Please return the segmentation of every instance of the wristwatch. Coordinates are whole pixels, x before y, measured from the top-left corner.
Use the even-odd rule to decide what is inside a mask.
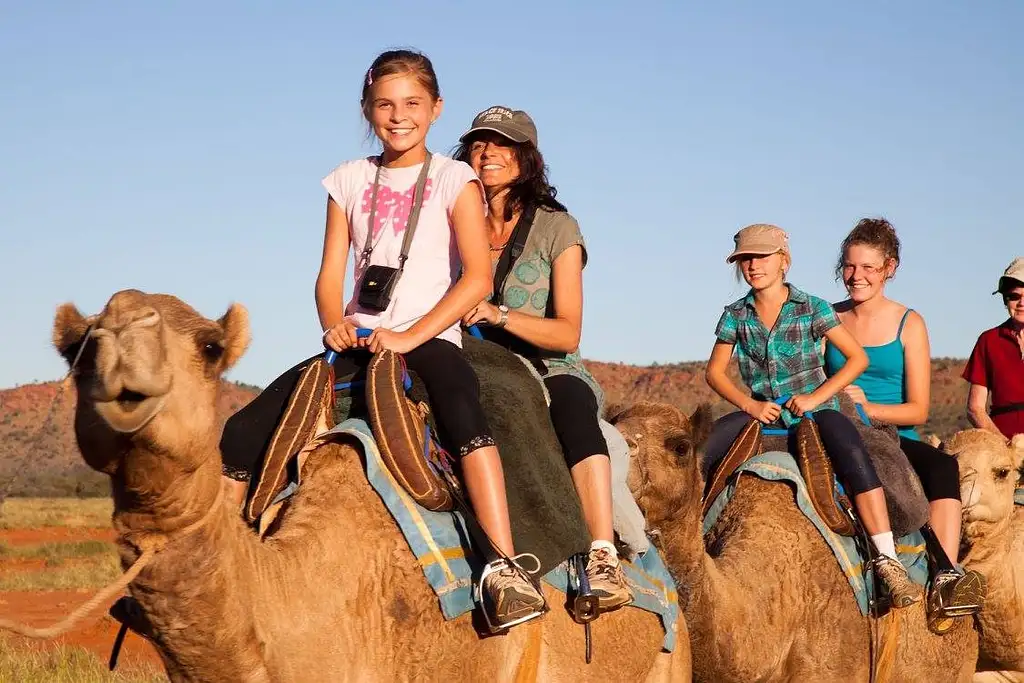
[[[506,326],[508,320],[509,312],[508,308],[505,304],[501,304],[497,307],[501,315],[500,316],[498,322],[494,326],[498,328],[502,328]]]

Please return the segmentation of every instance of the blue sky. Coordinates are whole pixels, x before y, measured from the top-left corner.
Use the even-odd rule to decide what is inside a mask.
[[[230,378],[262,385],[320,344],[313,289],[322,243],[325,195],[319,180],[341,161],[373,152],[357,107],[360,79],[379,50],[413,45],[433,58],[446,108],[429,136],[430,148],[447,153],[477,111],[497,103],[532,113],[558,194],[578,219],[589,245],[582,352],[588,358],[647,364],[707,358],[721,307],[743,293],[724,261],[734,232],[749,222],[775,222],[791,232],[794,285],[834,301],[842,295],[831,274],[840,240],[862,215],[884,215],[894,222],[904,243],[903,265],[888,291],[926,316],[935,356],[967,356],[979,332],[1002,321],[1004,312],[991,292],[1003,268],[1023,250],[1024,176],[1018,156],[1024,147],[1024,49],[1019,41],[1024,5],[1018,2],[640,2],[595,4],[526,0],[513,4],[459,2],[287,3],[255,2],[101,3],[7,1],[0,9],[0,291],[5,314],[0,357],[0,387],[56,378],[65,370],[49,341],[54,308],[69,299],[91,314],[114,292],[129,287],[177,294],[211,318],[239,300],[250,310],[254,342]]]

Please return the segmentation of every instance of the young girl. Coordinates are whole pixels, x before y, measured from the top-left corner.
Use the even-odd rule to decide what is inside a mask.
[[[856,403],[860,403],[870,419],[896,425],[899,430],[901,447],[918,476],[930,505],[930,526],[935,532],[924,535],[938,567],[929,591],[928,610],[934,629],[948,630],[953,622],[947,615],[965,616],[979,611],[985,592],[984,578],[976,572],[958,573],[954,565],[959,552],[962,510],[957,460],[921,441],[915,426],[925,424],[929,414],[930,354],[927,326],[920,314],[885,296],[886,282],[893,277],[900,261],[900,242],[892,225],[884,219],[862,219],[843,241],[835,276],[842,279],[850,297],[836,306],[837,313],[844,326],[865,349],[870,363],[863,374],[843,391]],[[826,374],[833,376],[840,373],[846,362],[845,354],[835,345],[826,340],[825,356]],[[936,537],[941,547],[934,547]]]
[[[387,349],[404,355],[407,366],[423,380],[444,439],[459,458],[468,496],[482,529],[505,555],[515,559],[501,462],[480,403],[478,379],[461,352],[460,319],[491,292],[491,272],[485,218],[486,205],[482,186],[469,165],[426,150],[426,135],[443,108],[437,80],[429,58],[413,51],[387,51],[376,58],[362,81],[361,107],[372,131],[382,143],[383,154],[342,163],[322,181],[329,194],[322,263],[316,286],[316,302],[326,346],[340,353],[359,346],[375,353]],[[489,620],[500,629],[541,615],[545,600],[521,568],[507,565],[499,558],[485,568],[481,589],[493,608]],[[364,277],[372,264],[400,268],[400,276],[384,310],[360,299],[361,288],[373,285]],[[403,240],[410,217],[416,215],[416,186],[427,163],[421,206],[407,260],[401,257]],[[343,310],[343,283],[350,245],[355,258],[355,290]],[[366,340],[356,338],[359,326],[374,330]]]
[[[717,339],[707,366],[706,379],[713,390],[740,410],[717,420],[706,447],[706,472],[723,458],[737,436],[753,418],[767,425],[779,422],[788,427],[812,412],[837,475],[851,494],[859,516],[879,552],[873,568],[886,585],[895,606],[904,608],[920,600],[919,593],[898,559],[888,517],[885,497],[876,473],[855,426],[839,412],[836,395],[867,367],[867,355],[842,325],[830,304],[791,285],[784,280],[791,261],[787,234],[774,225],[756,224],[743,228],[734,236],[735,248],[726,261],[737,263],[737,269],[751,289],[746,296],[727,306],[716,328]],[[832,378],[825,378],[820,341],[827,338],[850,360]],[[734,348],[737,353],[741,377],[751,396],[740,390],[727,376],[727,367]],[[790,395],[783,409],[773,400]]]

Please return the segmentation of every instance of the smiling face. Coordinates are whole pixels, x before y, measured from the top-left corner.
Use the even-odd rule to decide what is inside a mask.
[[[873,246],[857,243],[847,247],[843,256],[842,279],[852,301],[860,303],[884,294],[885,283],[893,276],[895,269],[895,259],[887,259],[881,250]]]
[[[496,133],[478,133],[469,144],[469,163],[490,195],[509,186],[520,177],[520,166],[515,143]]]
[[[755,291],[761,291],[783,284],[789,263],[789,257],[780,251],[769,255],[760,255],[742,254],[737,259],[737,268],[748,285]]]
[[[406,72],[381,77],[372,83],[365,105],[365,112],[369,123],[384,148],[386,164],[410,152],[425,150],[425,140],[431,124],[439,117],[442,109],[442,100],[434,98],[414,72]]]
[[[1010,318],[1019,325],[1024,326],[1024,286],[1010,289],[1003,292],[1003,300]]]

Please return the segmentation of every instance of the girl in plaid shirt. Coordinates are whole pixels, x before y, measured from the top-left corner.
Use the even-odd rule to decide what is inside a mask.
[[[750,288],[747,295],[726,307],[716,329],[716,341],[706,371],[707,382],[714,391],[739,409],[717,420],[707,443],[704,476],[724,457],[740,432],[755,418],[766,425],[790,426],[812,412],[827,452],[837,474],[853,498],[857,512],[879,553],[874,568],[889,590],[894,606],[906,607],[920,600],[919,591],[898,559],[887,511],[885,494],[859,433],[849,419],[840,413],[836,395],[860,375],[869,363],[865,351],[842,325],[830,303],[801,291],[784,280],[791,261],[787,234],[777,226],[754,223],[735,234],[735,248],[726,261],[734,262]],[[825,375],[821,339],[826,339],[847,357],[845,366],[830,378]],[[727,366],[735,348],[741,376],[751,395],[738,388],[727,376]],[[774,400],[790,395],[783,407]]]

